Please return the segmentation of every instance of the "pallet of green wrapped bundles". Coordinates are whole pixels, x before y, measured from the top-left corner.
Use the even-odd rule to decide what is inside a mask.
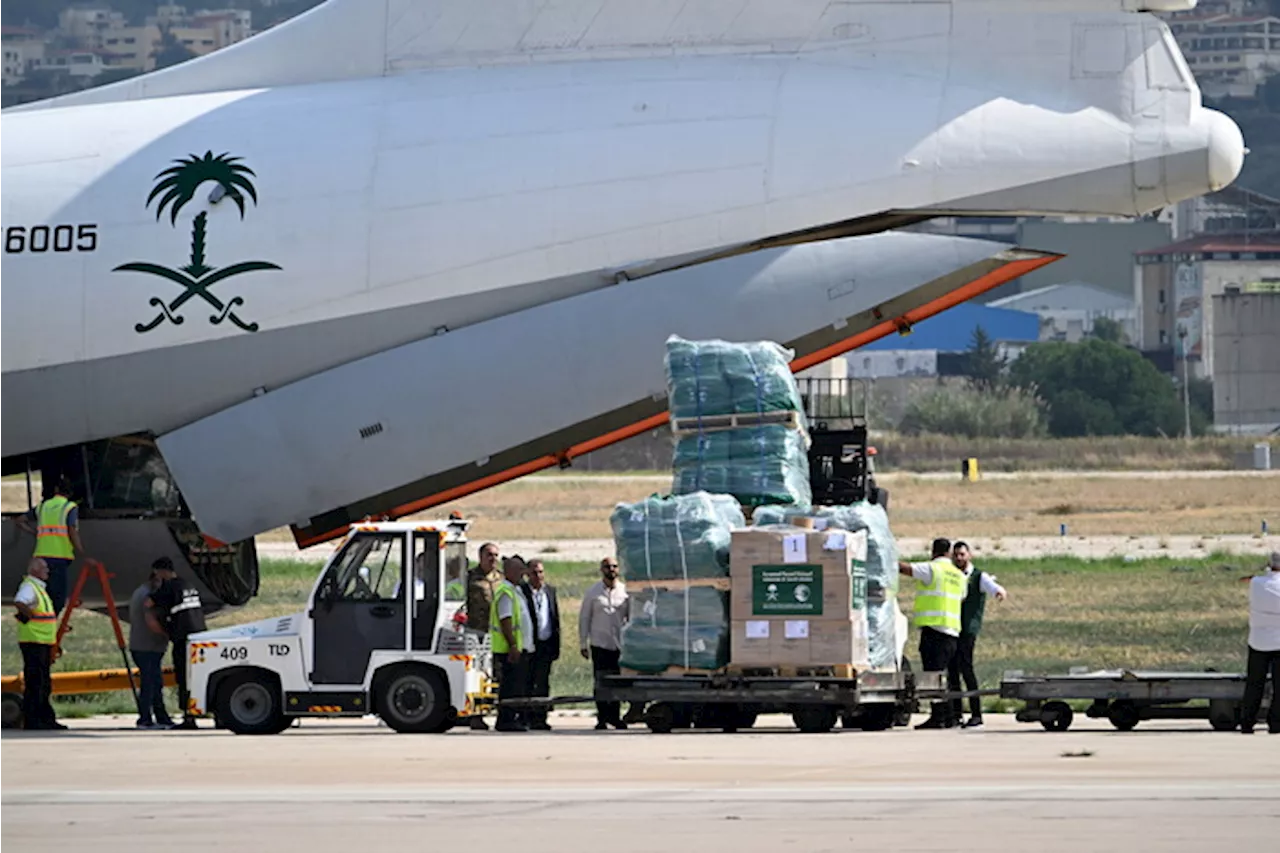
[[[789,364],[795,354],[773,342],[733,343],[718,340],[688,341],[675,336],[667,340],[665,362],[670,418],[677,441],[673,457],[673,493],[678,495],[701,491],[733,495],[744,508],[765,505],[807,505],[812,501],[807,456],[809,442],[803,404]]]
[[[629,671],[654,673],[677,667],[693,670],[716,670],[728,662],[728,618],[729,556],[731,529],[745,527],[745,517],[734,497],[698,492],[679,496],[654,496],[633,504],[618,504],[610,520],[622,575],[628,586],[630,617],[622,636],[621,665]]]

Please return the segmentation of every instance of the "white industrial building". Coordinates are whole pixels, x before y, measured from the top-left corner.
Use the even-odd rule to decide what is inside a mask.
[[[1104,288],[1081,281],[1072,281],[1039,288],[999,299],[988,304],[993,307],[1008,308],[1037,314],[1041,320],[1040,340],[1076,342],[1091,334],[1095,321],[1102,316],[1120,324],[1128,341],[1137,341],[1137,317],[1133,299]]]

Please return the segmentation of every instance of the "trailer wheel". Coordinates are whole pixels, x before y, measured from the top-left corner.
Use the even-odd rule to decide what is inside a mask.
[[[675,725],[675,710],[669,703],[659,702],[650,705],[645,712],[645,723],[650,731],[657,734],[666,734],[671,732]]]
[[[914,684],[912,684],[910,696],[903,701],[895,705],[894,726],[899,727],[905,727],[911,724],[912,715],[919,710],[919,703],[914,692]],[[912,672],[912,666],[909,658],[904,655],[900,664],[900,671],[910,680]]]
[[[449,716],[448,689],[440,673],[433,669],[415,666],[401,667],[394,669],[378,680],[377,709],[380,716],[394,731],[402,733],[440,733]]]
[[[1141,719],[1140,709],[1131,702],[1127,701],[1112,702],[1108,709],[1108,719],[1118,731],[1129,731],[1135,728]]]
[[[839,718],[839,711],[836,707],[820,706],[799,708],[792,713],[793,723],[803,733],[823,733],[830,732],[835,726]]]
[[[7,729],[21,728],[23,720],[22,703],[22,694],[5,692],[2,697],[0,708],[2,712],[2,728]]]
[[[228,729],[237,734],[278,734],[288,727],[290,721],[283,712],[279,684],[274,678],[264,673],[252,672],[242,672],[228,678],[218,689],[215,717]]]
[[[1209,723],[1215,731],[1224,732],[1235,730],[1239,726],[1240,708],[1238,704],[1229,700],[1216,699],[1209,702]]]
[[[858,719],[861,728],[865,731],[883,731],[893,728],[896,724],[898,718],[899,710],[896,705],[888,704],[874,704],[863,707]]]
[[[1068,730],[1073,721],[1074,713],[1070,706],[1062,701],[1055,700],[1045,703],[1040,710],[1040,722],[1045,731],[1064,731]]]

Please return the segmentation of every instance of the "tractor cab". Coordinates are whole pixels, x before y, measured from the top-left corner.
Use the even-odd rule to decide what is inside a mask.
[[[376,714],[398,731],[445,731],[460,718],[484,711],[493,701],[488,636],[465,628],[468,522],[457,518],[435,522],[364,523],[354,526],[320,572],[303,613],[193,635],[190,656],[192,701],[198,711],[215,714],[221,724],[237,732],[262,733],[284,730],[292,717]]]

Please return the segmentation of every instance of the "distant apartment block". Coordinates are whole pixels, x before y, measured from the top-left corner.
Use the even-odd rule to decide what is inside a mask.
[[[1242,0],[1219,0],[1219,2],[1200,2],[1195,10],[1169,15],[1169,25],[1202,92],[1209,98],[1253,98],[1267,78],[1280,69],[1280,17],[1271,15],[1267,4]]]

